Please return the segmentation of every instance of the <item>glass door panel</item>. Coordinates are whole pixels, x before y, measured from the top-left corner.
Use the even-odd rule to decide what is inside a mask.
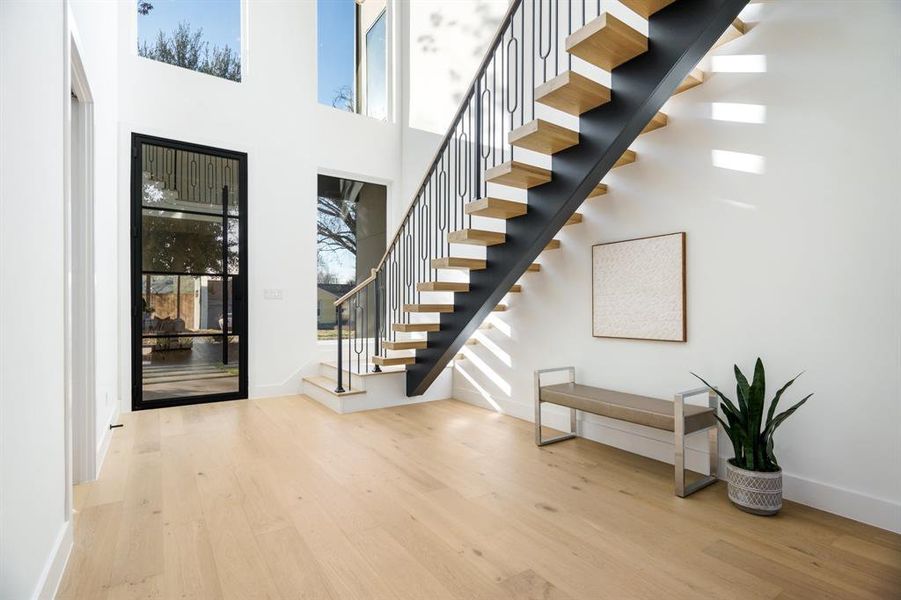
[[[246,397],[246,306],[239,292],[247,287],[244,263],[246,252],[246,156],[236,153],[135,135],[132,164],[133,188],[133,388],[132,406],[136,409]]]

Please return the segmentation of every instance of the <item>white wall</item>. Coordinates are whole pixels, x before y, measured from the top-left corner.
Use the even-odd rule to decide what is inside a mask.
[[[52,562],[59,548],[66,549],[71,541],[66,508],[64,405],[64,127],[69,96],[66,89],[65,14],[62,2],[3,1],[0,5],[0,598],[23,599],[35,596],[59,564]]]
[[[70,0],[73,29],[91,90],[93,105],[94,185],[95,311],[95,368],[97,452],[99,468],[109,437],[109,425],[115,418],[119,405],[118,399],[119,355],[117,351],[118,337],[118,300],[119,288],[117,254],[109,249],[115,249],[118,238],[118,108],[118,47],[116,34],[118,13],[115,3],[86,0]]]
[[[771,390],[804,369],[790,397],[813,391],[815,395],[776,435],[778,455],[786,473],[786,497],[888,528],[901,531],[901,479],[896,464],[901,452],[901,263],[898,132],[901,97],[898,69],[901,8],[896,2],[823,2],[778,2],[752,5],[744,15],[757,23],[747,36],[719,49],[718,55],[754,55],[750,62],[766,61],[765,73],[715,72],[705,84],[669,101],[670,126],[637,140],[638,162],[609,175],[610,194],[583,206],[585,223],[561,231],[562,249],[541,256],[542,272],[524,276],[522,294],[508,300],[512,310],[494,318],[503,326],[484,333],[497,345],[494,353],[485,344],[466,348],[476,358],[460,365],[475,384],[457,370],[454,396],[484,404],[491,402],[521,418],[531,419],[533,369],[575,364],[579,380],[589,384],[665,398],[698,384],[688,372],[697,371],[731,392],[733,361],[749,371],[759,354],[767,366]],[[591,337],[591,244],[686,230],[687,234],[688,342],[684,344],[596,339]],[[583,432],[595,439],[672,462],[672,447],[666,436],[587,416]],[[753,124],[711,119],[713,102],[764,105],[765,123]],[[759,175],[712,166],[714,149],[762,156],[764,170]],[[720,60],[714,68],[730,68]]]

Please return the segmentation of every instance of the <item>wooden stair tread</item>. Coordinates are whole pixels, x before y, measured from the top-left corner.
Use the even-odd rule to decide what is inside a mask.
[[[572,214],[563,225],[566,226],[582,223],[583,221],[583,215],[577,212]]]
[[[392,330],[396,332],[436,332],[440,330],[440,323],[392,323]]]
[[[450,313],[454,311],[454,304],[403,304],[403,312],[414,313]]]
[[[504,185],[524,189],[528,189],[551,181],[552,174],[550,170],[518,161],[511,160],[486,170],[484,176],[486,182]]]
[[[509,143],[513,146],[551,155],[576,145],[579,143],[579,133],[569,129],[542,119],[535,119],[510,132],[509,137]]]
[[[617,168],[635,162],[637,155],[635,151],[627,149],[623,154],[617,161],[613,166],[613,168]]]
[[[606,194],[608,190],[607,184],[602,183],[598,183],[589,194],[586,199],[590,199],[598,197]]]
[[[642,130],[640,135],[650,132],[665,126],[668,124],[668,118],[666,114],[662,112],[657,112],[645,128]]]
[[[465,343],[465,345],[476,345],[478,344],[478,340],[475,338],[469,338]]]
[[[374,355],[376,356],[372,356],[372,362],[377,365],[382,366],[394,366],[415,364],[416,358],[411,356],[397,357],[389,357]]]
[[[505,243],[506,239],[505,233],[492,231],[473,229],[464,229],[455,231],[449,233],[446,240],[450,243],[454,243],[484,246],[491,246]]]
[[[525,203],[493,198],[483,198],[466,204],[464,210],[467,215],[491,218],[509,219],[527,214],[527,204]]]
[[[469,283],[461,282],[451,282],[431,281],[429,282],[421,282],[417,283],[417,291],[424,292],[469,292]]]
[[[576,116],[609,102],[611,97],[611,92],[609,88],[593,80],[583,76],[573,71],[567,71],[536,87],[534,101]]]
[[[543,251],[553,250],[555,249],[559,249],[561,245],[561,243],[559,239],[552,239],[545,247]]]
[[[541,268],[540,263],[531,263],[527,269],[527,272],[536,272],[540,271]]]
[[[610,72],[624,63],[647,51],[648,45],[647,37],[609,13],[605,12],[566,38],[566,48],[569,53]]]
[[[388,350],[412,350],[427,349],[427,340],[381,340],[381,347]]]
[[[620,2],[637,14],[647,19],[652,15],[676,0],[620,0]]]
[[[704,72],[700,68],[695,68],[679,85],[674,92],[675,96],[704,82],[705,76]]]
[[[717,41],[711,49],[715,49],[744,35],[748,29],[746,24],[740,19],[736,18],[730,25],[729,27]]]
[[[481,270],[486,268],[486,261],[482,259],[477,259],[453,257],[443,257],[441,258],[432,259],[431,263],[431,267],[437,269],[449,269],[472,270]]]
[[[521,284],[513,284],[508,292],[509,293],[520,293],[522,292],[522,288]]]
[[[485,330],[492,329],[493,327],[492,323],[488,322],[484,322],[479,325],[478,329],[481,330]]]
[[[507,305],[503,304],[497,304],[492,310],[492,312],[503,312],[507,310]]]

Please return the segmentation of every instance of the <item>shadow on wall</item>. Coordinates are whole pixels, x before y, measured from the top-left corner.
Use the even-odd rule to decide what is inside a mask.
[[[409,60],[411,77],[409,126],[438,134],[445,132],[467,89],[507,9],[507,0],[458,0],[450,3],[410,3],[410,21]]]

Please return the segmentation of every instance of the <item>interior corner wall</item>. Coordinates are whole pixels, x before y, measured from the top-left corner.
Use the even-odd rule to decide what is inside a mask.
[[[37,2],[6,0],[0,3],[0,598],[23,599],[36,597],[60,564],[54,559],[67,554],[67,532],[71,532],[66,514],[64,347],[64,133],[69,97],[66,82],[65,8],[62,1]]]
[[[562,249],[540,255],[541,272],[523,276],[523,292],[507,299],[510,310],[490,317],[498,326],[475,335],[487,343],[465,347],[454,376],[454,396],[532,420],[532,371],[573,364],[582,383],[664,398],[699,384],[688,372],[695,371],[726,390],[734,391],[733,362],[750,371],[757,355],[766,363],[770,397],[777,387],[804,369],[785,402],[814,391],[815,396],[776,432],[776,449],[785,473],[785,497],[885,528],[901,531],[901,481],[896,464],[901,452],[901,228],[898,133],[901,129],[901,82],[899,74],[901,7],[893,2],[810,1],[752,4],[744,14],[753,27],[746,36],[720,48],[712,65],[708,81],[668,102],[669,125],[636,140],[637,162],[608,174],[609,194],[583,204],[584,223],[561,230]],[[591,334],[591,245],[596,243],[687,231],[688,343],[594,339]],[[583,435],[606,443],[672,463],[672,442],[668,435],[588,415],[581,422]],[[564,415],[548,407],[548,415],[562,427]],[[725,439],[719,447],[725,458],[732,451]],[[698,452],[688,456],[699,469]]]
[[[116,417],[119,406],[119,384],[118,321],[117,316],[119,292],[117,253],[110,250],[116,248],[118,237],[118,112],[118,42],[116,33],[118,14],[116,3],[87,0],[68,0],[74,21],[71,26],[77,35],[79,50],[92,94],[94,128],[93,137],[94,165],[93,187],[94,215],[94,292],[95,314],[95,379],[97,466],[100,467],[109,437],[109,425]]]
[[[130,138],[132,131],[248,153],[248,242],[249,380],[251,397],[299,393],[302,376],[314,372],[329,346],[316,340],[317,173],[388,185],[389,231],[393,231],[400,153],[399,125],[393,120],[383,122],[321,105],[317,102],[316,2],[245,2],[244,9],[242,80],[240,84],[136,56],[137,18],[133,3],[118,3],[119,56],[118,205],[119,352],[122,410],[130,410],[131,394],[130,352],[129,229]],[[266,289],[282,289],[281,299],[264,299]],[[389,38],[397,20],[388,19]],[[388,43],[393,56],[397,47]],[[390,14],[397,3],[389,3]]]

